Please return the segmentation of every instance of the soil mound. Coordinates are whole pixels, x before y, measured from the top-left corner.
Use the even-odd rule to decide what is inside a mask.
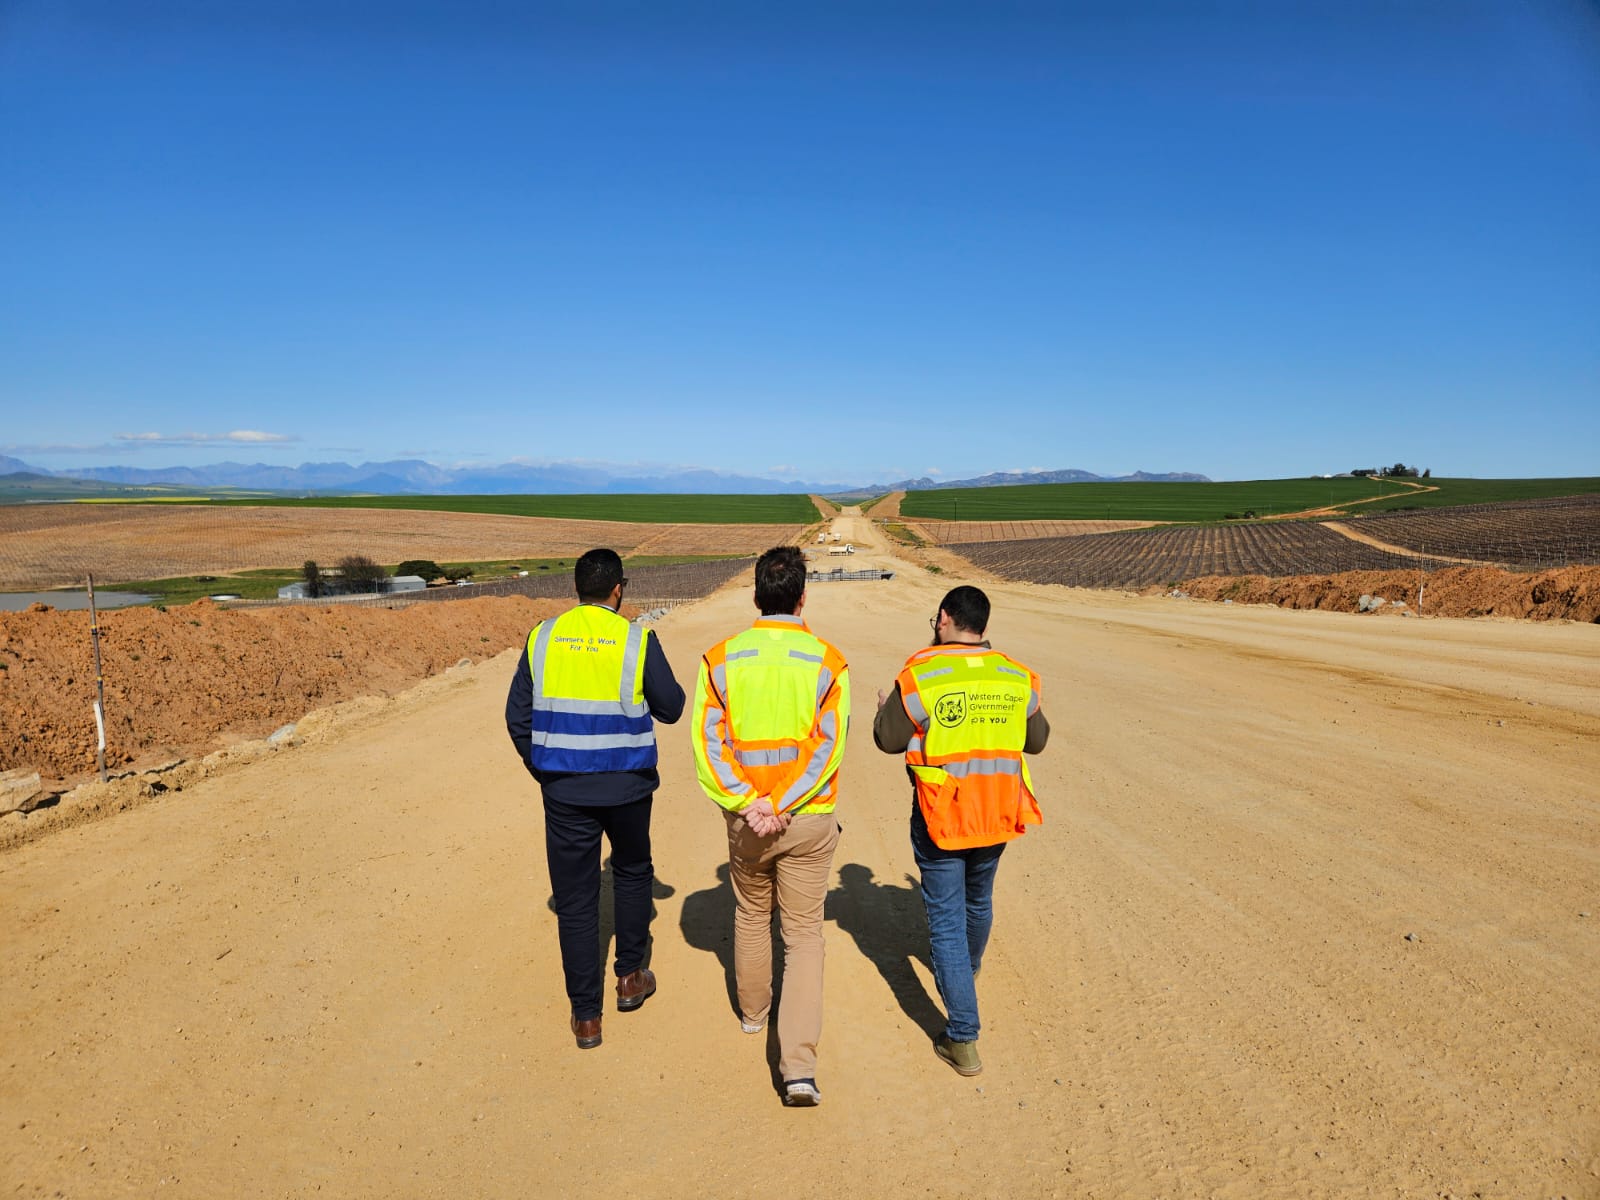
[[[1356,612],[1362,595],[1380,596],[1389,602],[1379,613],[1397,613],[1394,601],[1403,601],[1407,610],[1431,616],[1467,617],[1496,616],[1540,620],[1562,619],[1590,623],[1600,622],[1600,566],[1582,566],[1521,574],[1488,567],[1456,567],[1423,574],[1416,571],[1364,571],[1276,578],[1258,576],[1209,576],[1184,582],[1180,588],[1193,598],[1276,605],[1280,607]]]
[[[227,611],[205,601],[170,609],[134,608],[99,614],[105,694],[107,766],[117,768],[202,753],[227,742],[261,736],[309,711],[355,697],[399,691],[466,658],[478,662],[522,641],[535,621],[569,607],[567,601],[498,597],[394,609],[348,606]],[[0,614],[0,770],[26,765],[55,780],[70,781],[95,770],[94,670],[88,613],[47,610]]]

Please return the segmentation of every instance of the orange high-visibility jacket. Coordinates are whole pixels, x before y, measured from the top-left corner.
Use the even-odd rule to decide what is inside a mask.
[[[975,645],[945,644],[925,648],[913,654],[897,677],[902,703],[916,730],[904,758],[915,782],[917,801],[933,842],[944,849],[963,849],[997,844],[1020,836],[1028,825],[1043,822],[1023,753],[1029,716],[1040,707],[1040,679],[1028,668],[998,651]]]
[[[750,629],[715,646],[703,656],[697,679],[692,736],[698,777],[705,793],[725,809],[739,812],[759,797],[769,797],[776,812],[821,813],[833,811],[850,710],[850,688],[847,664],[837,648],[815,636],[799,617],[778,615],[759,618]]]

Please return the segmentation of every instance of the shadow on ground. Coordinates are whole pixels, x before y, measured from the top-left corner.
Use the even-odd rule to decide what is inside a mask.
[[[871,867],[849,862],[838,869],[839,884],[826,897],[824,916],[852,938],[856,948],[873,964],[907,1017],[931,1038],[945,1026],[943,1013],[925,988],[913,964],[920,961],[931,975],[926,918],[916,880],[907,874],[905,886],[877,882]],[[679,925],[688,946],[715,954],[722,966],[730,1015],[736,1018],[740,1014],[735,975],[732,939],[735,901],[726,863],[716,867],[716,885],[685,896]],[[784,947],[775,916],[773,957],[775,980],[773,1011],[780,1005]],[[768,1020],[767,1057],[775,1088],[781,1090],[775,1020]],[[836,939],[833,952],[840,952]]]
[[[608,963],[615,931],[613,884],[614,878],[611,859],[608,855],[602,865],[600,884],[599,939],[601,961],[603,965]],[[676,895],[676,889],[670,885],[662,882],[658,875],[652,882],[652,901],[660,901]],[[653,953],[653,933],[642,965],[649,966]],[[547,898],[547,908],[553,915],[556,911],[556,898],[552,895]],[[653,921],[657,914],[653,903],[651,916]]]
[[[827,896],[825,916],[852,937],[859,951],[875,966],[906,1016],[931,1038],[944,1028],[944,1017],[913,967],[913,961],[919,961],[931,972],[926,917],[916,879],[906,874],[906,886],[876,882],[871,867],[849,862],[839,868],[840,885]]]

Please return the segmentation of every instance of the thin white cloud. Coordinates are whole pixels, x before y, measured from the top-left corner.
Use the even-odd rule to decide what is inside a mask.
[[[174,434],[166,434],[155,432],[119,433],[114,435],[115,441],[139,445],[174,446],[187,446],[221,444],[284,444],[300,442],[301,438],[297,435],[284,434],[253,430],[236,430],[223,433],[205,433],[189,432]]]

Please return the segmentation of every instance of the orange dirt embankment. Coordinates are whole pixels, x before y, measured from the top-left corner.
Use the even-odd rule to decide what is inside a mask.
[[[1459,567],[1424,573],[1404,570],[1349,572],[1330,575],[1277,578],[1258,576],[1211,576],[1185,581],[1180,588],[1194,598],[1274,605],[1287,608],[1356,612],[1361,595],[1380,596],[1391,603],[1378,611],[1394,613],[1393,602],[1403,600],[1409,610],[1432,616],[1466,617],[1495,616],[1540,620],[1559,619],[1590,623],[1600,622],[1600,567],[1586,566],[1519,574],[1489,567]]]
[[[227,611],[205,601],[168,610],[134,608],[100,614],[108,769],[118,769],[210,751],[229,740],[259,737],[318,708],[352,698],[401,690],[466,658],[479,661],[520,642],[538,619],[569,607],[565,602],[503,596],[392,609],[355,606]],[[94,675],[89,619],[86,613],[48,610],[0,614],[0,768],[30,767],[48,779],[73,780],[95,770]]]

